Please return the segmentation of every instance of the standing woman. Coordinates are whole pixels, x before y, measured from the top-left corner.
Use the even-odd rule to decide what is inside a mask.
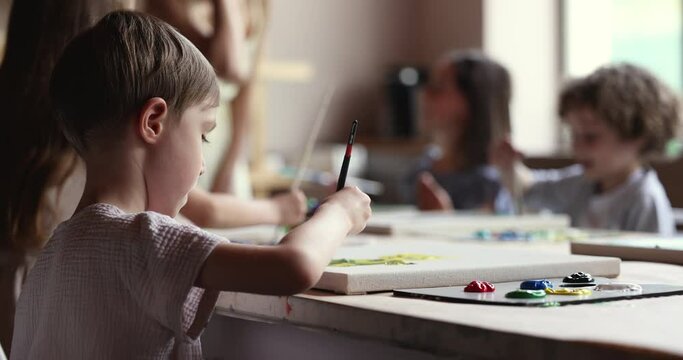
[[[53,67],[66,44],[82,30],[92,25],[107,12],[129,6],[131,1],[101,0],[41,0],[27,1],[15,0],[10,13],[4,58],[0,67],[0,123],[3,129],[0,134],[0,165],[4,170],[4,175],[0,177],[0,238],[0,342],[5,351],[10,352],[15,302],[24,279],[36,253],[48,239],[56,225],[70,217],[81,194],[86,176],[71,176],[84,171],[75,153],[67,143],[52,115],[48,101],[48,86]]]
[[[251,192],[246,164],[246,152],[249,135],[250,108],[255,80],[255,71],[261,58],[268,15],[268,0],[211,0],[207,1],[175,0],[145,0],[141,6],[145,11],[162,19],[175,27],[199,48],[214,67],[220,80],[222,102],[216,127],[209,137],[211,143],[204,147],[206,172],[199,181],[203,188],[212,192],[236,194],[240,197],[251,197]],[[210,24],[208,27],[201,24]]]
[[[413,200],[421,210],[481,210],[491,212],[512,212],[512,202],[508,193],[502,188],[497,171],[489,163],[489,148],[492,140],[509,136],[511,129],[509,107],[511,96],[511,81],[508,71],[500,64],[477,51],[455,51],[438,60],[431,71],[429,83],[424,91],[424,129],[430,136],[432,144],[411,176],[406,193],[415,195]]]
[[[137,6],[174,26],[200,50],[213,66],[219,78],[221,98],[216,127],[208,136],[209,143],[204,146],[205,173],[199,178],[199,185],[190,192],[187,203],[181,211],[182,215],[199,226],[208,227],[224,227],[260,224],[277,224],[294,225],[304,220],[306,209],[305,195],[297,189],[266,199],[252,199],[246,152],[249,135],[250,105],[255,84],[255,72],[262,52],[268,9],[267,0],[140,0]]]

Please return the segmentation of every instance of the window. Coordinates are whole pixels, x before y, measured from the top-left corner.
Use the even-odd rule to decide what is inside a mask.
[[[634,63],[648,69],[679,93],[683,93],[683,0],[565,0],[563,4],[563,59],[564,75],[572,77],[586,75],[605,63],[624,61]]]

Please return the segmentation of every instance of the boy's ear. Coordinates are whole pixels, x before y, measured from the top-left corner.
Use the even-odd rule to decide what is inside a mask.
[[[166,124],[169,113],[167,104],[164,99],[158,97],[147,100],[140,110],[136,124],[137,131],[140,136],[146,143],[153,144],[157,142]]]

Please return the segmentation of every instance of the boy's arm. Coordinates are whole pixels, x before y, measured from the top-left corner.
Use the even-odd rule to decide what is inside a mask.
[[[662,236],[673,236],[676,231],[675,221],[670,203],[665,192],[659,183],[655,188],[652,181],[646,181],[640,186],[645,186],[650,188],[641,188],[640,191],[635,191],[630,195],[636,197],[629,202],[628,209],[623,219],[620,219],[620,229],[628,231],[648,232],[657,233]]]
[[[501,181],[503,185],[510,193],[515,198],[523,197],[533,186],[535,184],[535,180],[532,171],[518,159],[512,168],[506,171],[500,171],[501,175]]]
[[[370,215],[369,198],[356,188],[346,188],[331,197],[319,207],[312,218],[289,232],[277,246],[257,246],[223,243],[218,245],[208,257],[196,281],[197,286],[209,289],[279,295],[288,295],[301,292],[315,285],[327,265],[332,258],[336,249],[347,235],[361,232]]]
[[[195,187],[189,194],[187,203],[181,210],[181,214],[198,226],[216,228],[246,226],[260,224],[281,224],[292,225],[297,224],[304,220],[307,209],[305,195],[300,191],[292,192],[276,196],[270,199],[241,199],[233,195],[225,194],[210,193]]]
[[[452,200],[447,192],[436,180],[429,172],[425,171],[418,175],[415,194],[416,194],[416,204],[418,208],[423,211],[452,211],[454,208]]]

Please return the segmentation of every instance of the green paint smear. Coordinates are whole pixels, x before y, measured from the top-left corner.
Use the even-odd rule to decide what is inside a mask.
[[[333,259],[328,266],[337,267],[350,267],[355,266],[378,265],[411,265],[415,263],[411,261],[419,261],[441,259],[437,256],[420,254],[408,253],[404,254],[399,254],[384,256],[374,259]]]

